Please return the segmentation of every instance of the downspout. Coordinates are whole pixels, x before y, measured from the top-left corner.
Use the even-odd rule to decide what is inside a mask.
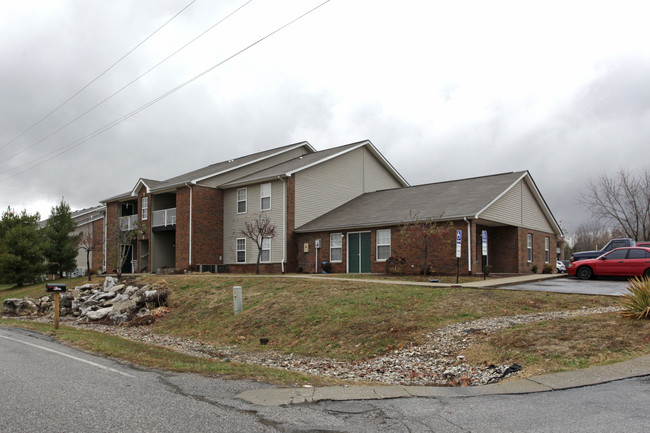
[[[107,213],[105,210],[103,217],[104,222],[103,227],[104,231],[103,236],[103,257],[102,264],[103,272],[106,273],[107,267]]]
[[[277,178],[282,182],[283,186],[283,215],[282,220],[283,252],[281,264],[282,272],[283,275],[285,273],[286,251],[286,210],[287,212],[286,206],[287,202],[286,197],[286,181],[280,176]]]
[[[184,184],[189,188],[190,192],[190,196],[189,217],[189,239],[188,266],[192,266],[192,223],[193,201],[193,189],[191,183]]]
[[[469,222],[465,216],[464,220],[467,224],[467,238],[468,260],[468,272],[470,276],[472,272],[471,259],[472,259],[471,254],[471,225],[470,220]]]

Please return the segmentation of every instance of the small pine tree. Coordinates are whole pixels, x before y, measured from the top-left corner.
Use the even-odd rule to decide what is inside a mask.
[[[49,272],[62,276],[63,272],[71,271],[76,268],[76,259],[78,252],[78,243],[81,234],[72,234],[77,225],[72,218],[69,205],[62,199],[60,204],[52,208],[50,216],[44,229],[46,240],[45,255]]]

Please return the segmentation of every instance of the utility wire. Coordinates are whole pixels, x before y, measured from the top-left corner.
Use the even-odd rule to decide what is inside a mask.
[[[126,89],[165,62],[204,35],[226,20],[253,1],[254,0],[248,0],[226,16],[191,40],[168,56],[122,87],[96,104],[54,131],[38,140],[36,142],[12,155],[4,158],[5,162],[25,152],[50,138],[96,109]]]
[[[145,104],[85,136],[73,141],[58,149],[40,157],[33,161],[34,164],[13,174],[0,178],[0,183],[39,166],[75,148],[97,136],[111,129],[126,120],[132,117],[195,81],[210,72],[255,46],[286,28],[330,2],[330,0],[325,1],[281,26],[275,30],[240,50],[188,80],[162,94]]]
[[[132,48],[125,54],[116,61],[105,70],[52,110],[39,120],[0,147],[1,150],[8,146],[21,137],[55,113],[70,101],[86,89],[111,70],[118,64],[163,28],[198,0],[193,0],[189,3],[144,39]]]

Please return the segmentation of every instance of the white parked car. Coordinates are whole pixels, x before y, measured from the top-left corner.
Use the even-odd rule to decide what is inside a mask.
[[[565,264],[561,261],[557,260],[556,263],[557,272],[560,273],[566,273],[567,271]]]

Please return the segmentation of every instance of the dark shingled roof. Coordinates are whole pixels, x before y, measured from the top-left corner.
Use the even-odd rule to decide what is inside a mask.
[[[298,147],[307,145],[312,152],[315,151],[308,142],[304,141],[264,151],[225,161],[220,162],[161,181],[143,178],[139,180],[144,182],[149,188],[153,190],[169,188],[208,177],[240,167],[248,164],[260,159],[267,158],[275,154],[280,153]],[[132,197],[132,192],[130,191],[109,198],[101,201],[104,203],[127,198]]]
[[[413,214],[423,218],[455,219],[475,216],[496,198],[528,172],[522,171],[494,175],[386,190],[364,194],[321,216],[296,229],[297,232],[320,231],[399,224],[409,220]]]

